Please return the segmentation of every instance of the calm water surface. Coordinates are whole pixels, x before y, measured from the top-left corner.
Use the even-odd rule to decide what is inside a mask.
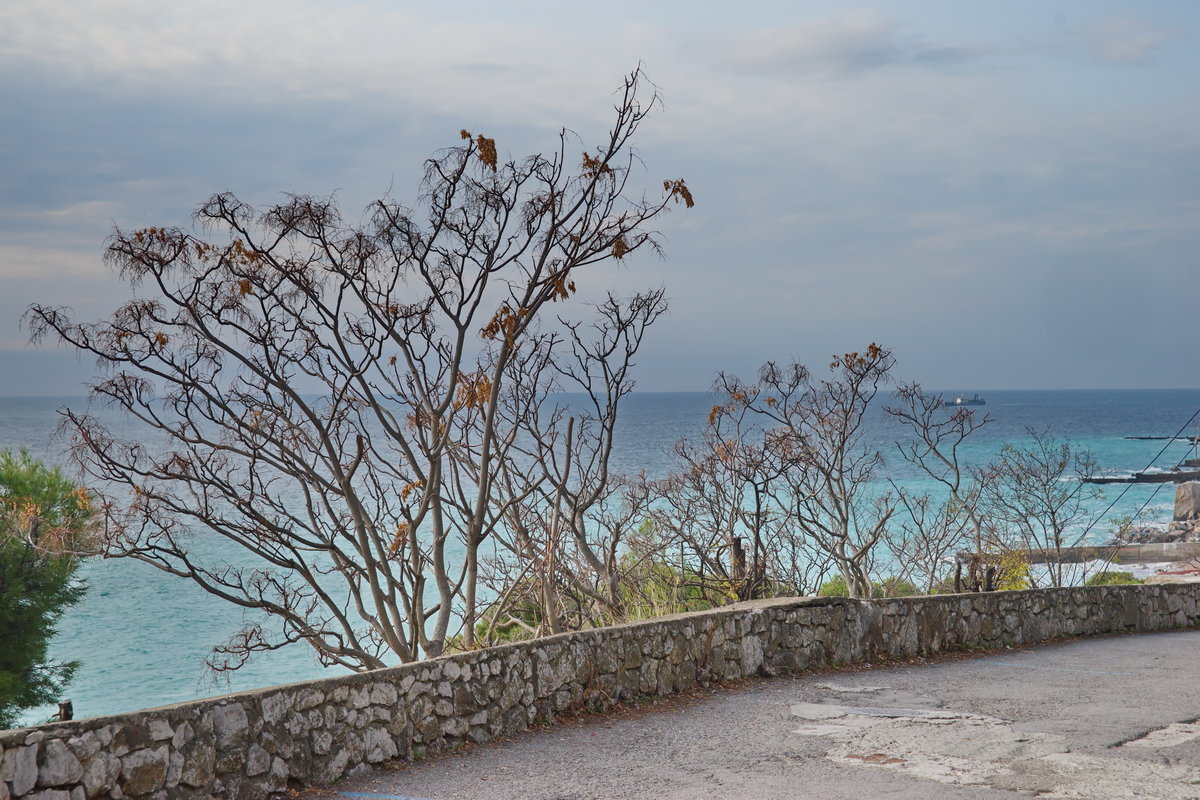
[[[261,655],[227,680],[214,684],[203,668],[203,657],[243,624],[242,611],[219,601],[188,583],[134,562],[92,560],[80,569],[91,588],[84,600],[64,616],[53,648],[54,656],[84,662],[68,692],[79,716],[92,716],[182,701],[213,694],[301,680],[328,674],[301,645]],[[1190,452],[1187,443],[1171,443],[1155,462],[1154,457],[1167,442],[1125,439],[1128,436],[1171,436],[1200,406],[1200,390],[1161,391],[986,391],[986,411],[995,421],[981,431],[964,456],[971,463],[985,463],[1005,441],[1019,441],[1031,427],[1090,446],[1102,468],[1119,472],[1173,466]],[[680,437],[694,436],[705,422],[714,399],[705,393],[642,393],[626,399],[613,466],[619,471],[664,475],[670,468],[669,446]],[[0,448],[26,448],[51,464],[65,464],[65,441],[55,436],[59,407],[84,408],[82,398],[0,398]],[[1113,510],[1112,516],[1131,514],[1145,505],[1150,519],[1169,520],[1173,501],[1171,485],[1133,485]],[[916,476],[894,453],[899,430],[877,418],[868,432],[873,443],[889,455],[889,466],[903,479],[916,483]],[[119,414],[98,412],[119,436],[136,432]],[[1106,486],[1106,496],[1093,510],[1098,514],[1124,487]],[[219,553],[223,543],[197,536],[197,544]],[[53,708],[33,711],[24,721],[31,723],[47,718]],[[1095,525],[1092,537],[1100,540],[1110,534],[1107,523]],[[1200,433],[1194,423],[1185,434]]]

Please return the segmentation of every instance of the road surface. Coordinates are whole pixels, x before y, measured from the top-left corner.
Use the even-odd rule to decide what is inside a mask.
[[[587,716],[502,741],[349,780],[310,793],[321,800],[479,800],[631,798],[773,800],[777,798],[1107,798],[1200,798],[1200,630],[1082,640],[928,664],[863,668],[805,676],[756,680],[603,716]]]

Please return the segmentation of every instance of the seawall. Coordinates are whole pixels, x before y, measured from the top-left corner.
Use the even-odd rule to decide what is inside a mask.
[[[773,599],[556,636],[364,673],[297,683],[129,713],[0,732],[0,800],[79,800],[135,798],[170,800],[216,797],[257,800],[290,788],[326,783],[385,761],[415,757],[518,732],[567,710],[605,706],[643,696],[660,696],[718,680],[787,673],[856,661],[925,656],[966,648],[1029,644],[1059,637],[1177,629],[1200,625],[1200,584],[1069,588],[865,601],[837,598]]]

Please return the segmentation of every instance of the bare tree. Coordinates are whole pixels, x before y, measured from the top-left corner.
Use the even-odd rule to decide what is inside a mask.
[[[507,511],[496,507],[496,485],[521,438],[520,414],[501,415],[499,401],[513,375],[557,359],[546,308],[575,294],[577,272],[658,244],[648,224],[675,203],[694,204],[683,180],[667,180],[656,200],[632,191],[632,139],[658,100],[635,70],[618,91],[613,127],[573,170],[575,139],[563,131],[556,153],[502,162],[494,140],[462,130],[461,143],[427,161],[417,210],[384,198],[373,206],[366,225],[347,225],[331,200],[298,195],[260,213],[228,193],[215,195],[195,213],[204,234],[168,226],[113,234],[106,255],[136,294],[106,322],[77,324],[66,309],[34,305],[27,314],[35,340],[52,335],[97,358],[112,374],[91,387],[92,400],[111,403],[142,424],[145,435],[122,441],[85,411],[64,411],[83,470],[110,485],[103,555],[135,558],[185,579],[260,616],[213,655],[216,668],[237,668],[253,653],[303,641],[314,647],[322,663],[365,669],[440,653],[458,624],[469,647],[478,607],[480,552]],[[242,559],[205,561],[189,538],[202,530],[239,548]]]
[[[790,517],[787,471],[795,465],[783,459],[772,443],[773,434],[760,425],[740,388],[722,375],[714,388],[725,396],[725,402],[712,408],[706,426],[697,440],[680,440],[673,449],[678,467],[674,473],[656,484],[652,518],[662,542],[663,556],[689,588],[696,590],[708,605],[786,593],[804,593],[816,589],[827,560],[816,554]]]
[[[885,406],[884,412],[903,425],[912,437],[895,443],[902,456],[943,487],[945,498],[938,502],[930,494],[916,495],[895,487],[905,517],[894,534],[888,538],[900,569],[918,571],[929,592],[940,582],[941,571],[947,561],[956,563],[956,590],[963,587],[959,567],[964,563],[968,566],[967,587],[976,591],[994,588],[988,574],[985,526],[979,512],[980,486],[961,459],[961,448],[970,436],[992,421],[988,415],[977,416],[973,408],[957,407],[947,410],[941,394],[925,392],[917,382],[898,385],[893,405]],[[962,547],[970,545],[971,552],[961,553]]]
[[[663,290],[656,290],[621,301],[611,296],[597,307],[597,318],[589,327],[564,320],[563,357],[549,363],[549,368],[525,363],[523,374],[510,380],[508,386],[541,395],[532,401],[500,401],[501,414],[510,414],[520,436],[496,484],[497,509],[502,511],[495,538],[499,550],[493,554],[493,575],[518,576],[517,580],[492,581],[498,600],[489,609],[489,627],[498,622],[527,626],[530,633],[552,633],[624,619],[625,543],[645,517],[646,492],[640,479],[610,473],[619,402],[635,388],[629,372],[646,331],[667,309]],[[570,402],[551,402],[551,392],[571,391]]]
[[[1099,489],[1084,482],[1080,478],[1097,473],[1097,465],[1090,451],[1071,442],[1057,439],[1045,431],[1028,429],[1028,444],[1005,444],[994,461],[977,471],[977,479],[982,487],[983,508],[998,527],[998,545],[1008,550],[1042,550],[1047,563],[1047,578],[1051,586],[1067,585],[1066,550],[1081,545],[1086,529],[1078,530],[1081,522],[1090,517],[1089,502],[1103,496]],[[1037,578],[1031,573],[1030,582],[1036,585]]]
[[[973,527],[968,517],[953,498],[939,501],[929,493],[915,494],[896,488],[898,505],[897,524],[888,529],[885,541],[893,557],[897,578],[912,581],[926,593],[933,593],[944,585],[950,565],[958,565],[963,547],[972,541]],[[968,580],[978,579],[980,585],[971,584],[972,589],[981,590],[987,582],[972,572]],[[956,590],[961,590],[962,578],[955,569]]]
[[[865,351],[835,356],[830,365],[832,378],[814,381],[808,369],[796,363],[783,367],[769,362],[762,368],[757,384],[746,384],[734,378],[721,378],[732,400],[760,417],[767,429],[767,448],[789,467],[781,473],[787,481],[788,517],[819,550],[828,555],[842,574],[852,597],[868,597],[871,593],[870,570],[875,548],[882,540],[897,503],[891,492],[879,490],[878,471],[885,461],[881,452],[864,443],[864,425],[872,402],[889,377],[894,361],[890,351],[872,343]]]

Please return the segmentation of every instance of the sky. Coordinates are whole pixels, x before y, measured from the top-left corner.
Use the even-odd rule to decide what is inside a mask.
[[[103,319],[130,294],[100,257],[112,228],[189,224],[191,211],[214,192],[228,190],[259,206],[280,200],[286,192],[336,196],[349,219],[385,193],[414,200],[422,162],[466,128],[494,137],[501,152],[516,157],[553,148],[561,126],[596,144],[608,129],[615,87],[640,62],[665,101],[638,136],[642,186],[684,176],[698,203],[661,221],[665,258],[643,255],[596,269],[581,280],[581,293],[665,287],[672,306],[638,354],[640,390],[705,390],[718,371],[750,377],[766,359],[823,365],[830,355],[878,342],[895,351],[898,377],[945,389],[1200,388],[1200,351],[1194,336],[1200,257],[1200,3],[1102,0],[682,3],[455,2],[431,3],[250,0],[205,2],[5,0],[0,15],[0,395],[80,395],[95,365],[51,346],[31,346],[20,318],[31,303],[71,306],[77,320]]]

